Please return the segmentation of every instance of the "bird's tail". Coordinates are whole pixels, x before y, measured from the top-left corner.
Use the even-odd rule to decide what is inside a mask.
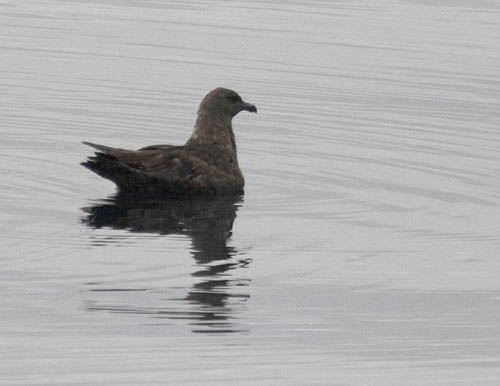
[[[112,149],[105,146],[85,143],[99,150],[94,156],[88,157],[88,159],[80,164],[83,166],[104,178],[110,180],[116,184],[120,189],[125,190],[134,191],[139,189],[144,186],[147,186],[148,176],[141,170],[133,167],[123,162],[117,157],[106,152]]]
[[[99,152],[108,153],[108,154],[112,152],[114,149],[114,148],[106,146],[93,143],[84,141],[82,143],[95,149],[99,151]]]

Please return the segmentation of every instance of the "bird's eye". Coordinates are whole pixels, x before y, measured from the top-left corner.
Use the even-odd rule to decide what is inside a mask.
[[[230,101],[236,103],[234,102],[238,102],[240,98],[238,96],[234,95],[232,96],[230,96],[229,99]]]

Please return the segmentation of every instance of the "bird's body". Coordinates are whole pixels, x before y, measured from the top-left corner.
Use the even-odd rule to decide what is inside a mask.
[[[154,145],[135,150],[126,150],[83,142],[97,150],[94,156],[81,164],[101,176],[114,182],[120,190],[146,194],[197,195],[201,194],[210,195],[243,193],[244,179],[238,164],[235,139],[231,121],[238,112],[244,110],[256,112],[256,106],[243,102],[236,92],[227,89],[217,88],[209,93],[200,104],[197,120],[191,136],[183,146],[165,145]]]

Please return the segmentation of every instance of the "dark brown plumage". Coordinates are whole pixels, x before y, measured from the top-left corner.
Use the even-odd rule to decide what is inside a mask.
[[[201,194],[209,195],[239,193],[243,193],[244,179],[238,164],[235,139],[231,121],[236,114],[242,110],[257,112],[255,105],[244,102],[236,92],[222,88],[217,88],[206,95],[199,106],[197,119],[191,136],[183,146],[163,145],[155,145],[144,147],[138,150],[126,150],[85,142],[85,144],[97,150],[94,156],[81,164],[101,176],[114,182],[120,190],[148,194],[194,195]]]

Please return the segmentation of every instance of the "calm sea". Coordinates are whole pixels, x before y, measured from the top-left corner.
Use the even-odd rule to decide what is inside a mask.
[[[336,1],[163,1],[159,0],[11,1],[0,2],[0,291],[0,384],[8,386],[298,385],[391,386],[499,386],[500,377],[500,6],[498,1],[428,0]],[[258,115],[242,113],[234,119],[241,168],[246,178],[245,196],[232,200],[143,201],[115,195],[114,186],[78,165],[91,151],[81,140],[132,149],[155,143],[182,144],[190,135],[199,101],[210,90],[219,86],[233,89],[259,109]]]

